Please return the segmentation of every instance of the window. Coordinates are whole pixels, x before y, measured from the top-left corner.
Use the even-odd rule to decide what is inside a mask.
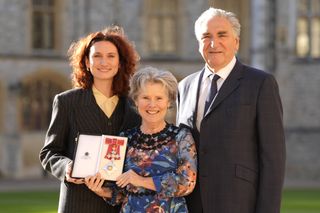
[[[55,33],[54,24],[55,26],[55,15],[54,11],[55,7],[55,1],[53,0],[32,0],[32,47],[35,49],[53,49],[55,45],[55,41],[54,37]]]
[[[177,49],[176,39],[177,25],[177,0],[151,0],[153,1],[146,0],[147,8],[146,7],[147,14],[147,45],[149,53],[155,55],[161,55],[172,54],[176,53]]]
[[[21,94],[21,115],[22,117],[21,122],[21,126],[22,130],[31,131],[39,130],[43,130],[47,129],[51,118],[52,106],[54,96],[60,92],[65,90],[67,86],[63,86],[54,81],[47,78],[43,78],[34,78],[31,80],[22,83]],[[54,78],[56,76],[50,76]]]
[[[320,0],[299,0],[298,9],[297,29],[296,48],[296,53],[298,57],[305,58],[320,58]]]

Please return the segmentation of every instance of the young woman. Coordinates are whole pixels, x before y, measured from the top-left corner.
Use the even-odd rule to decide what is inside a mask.
[[[100,32],[92,33],[71,45],[69,51],[70,59],[70,63],[73,69],[72,77],[74,88],[57,95],[54,100],[53,104],[52,119],[46,135],[45,144],[40,153],[40,160],[43,168],[61,181],[59,205],[59,212],[92,213],[118,212],[120,209],[106,204],[103,199],[90,191],[84,183],[84,179],[76,179],[71,177],[72,159],[75,147],[75,139],[78,133],[95,134],[119,135],[120,131],[130,128],[139,124],[141,119],[135,111],[128,100],[127,96],[129,89],[129,79],[136,70],[136,65],[139,59],[138,55],[133,47],[123,33],[122,29],[118,27],[113,27]]]

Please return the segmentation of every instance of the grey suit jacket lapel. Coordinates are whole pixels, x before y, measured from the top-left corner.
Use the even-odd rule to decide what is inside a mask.
[[[183,81],[182,84],[179,84],[179,98],[181,95],[181,99],[177,99],[181,102],[178,103],[179,107],[178,111],[177,112],[177,123],[180,125],[185,125],[191,128],[191,129],[195,129],[197,109],[198,104],[199,88],[199,83],[201,79],[202,73],[202,71],[198,71],[198,72],[193,74]]]
[[[206,115],[212,111],[227,97],[240,85],[240,79],[241,79],[243,75],[242,65],[237,59],[237,61],[234,67],[229,75],[223,84],[218,93],[217,96],[214,101],[209,108],[209,109]]]
[[[194,113],[194,120],[193,118],[194,123],[193,123],[195,128],[196,127],[197,115],[198,108],[198,104],[200,89],[203,76],[204,72],[204,67],[203,70],[199,73],[201,74],[197,76],[198,78],[198,79],[196,78],[194,82],[195,82],[194,85],[196,85],[196,100],[198,101],[195,101],[194,111],[193,115]]]

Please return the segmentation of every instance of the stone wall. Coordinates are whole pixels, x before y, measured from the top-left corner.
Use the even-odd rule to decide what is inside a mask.
[[[289,0],[277,1],[277,24],[276,26],[277,38],[276,42],[277,46],[277,65],[276,76],[279,84],[284,110],[284,121],[286,132],[287,162],[286,181],[290,186],[298,183],[315,182],[320,183],[320,160],[319,156],[320,150],[320,115],[319,111],[320,101],[320,92],[318,84],[320,80],[320,63],[316,60],[302,60],[297,58],[295,54],[295,29],[296,25],[295,20],[297,14],[296,3]],[[280,8],[288,8],[283,10]]]
[[[37,154],[44,139],[44,132],[31,133],[21,131],[19,125],[20,114],[16,104],[17,94],[15,88],[24,78],[35,73],[40,70],[49,70],[65,77],[69,82],[70,69],[66,55],[68,48],[71,43],[89,32],[98,30],[115,23],[123,26],[129,38],[135,43],[136,47],[142,58],[140,67],[153,66],[172,71],[179,80],[191,73],[202,68],[203,64],[193,30],[194,22],[201,12],[207,8],[210,1],[204,0],[197,1],[191,0],[177,1],[181,3],[178,11],[179,17],[179,31],[177,39],[179,43],[179,50],[176,59],[164,59],[158,60],[150,57],[145,49],[147,27],[145,17],[146,12],[143,6],[146,0],[75,0],[58,0],[58,27],[57,32],[59,45],[52,53],[39,57],[31,50],[31,22],[30,1],[10,0],[0,0],[0,136],[0,175],[20,178],[35,175],[42,175],[37,158]],[[313,181],[320,181],[320,164],[318,156],[320,152],[320,116],[319,109],[320,103],[320,92],[318,84],[320,77],[320,66],[319,61],[303,61],[295,59],[295,35],[296,1],[285,0],[273,1],[245,0],[246,7],[240,6],[241,2],[216,0],[215,3],[221,7],[240,8],[244,37],[239,57],[247,62],[254,61],[255,65],[263,67],[274,67],[276,70],[269,70],[274,73],[278,81],[284,110],[284,120],[286,132],[287,160],[287,167],[286,182]],[[271,41],[276,48],[274,54],[267,53],[264,49],[269,47]],[[275,8],[275,21],[269,16],[270,8]],[[169,120],[174,121],[174,110],[169,113]],[[275,58],[274,64],[270,65],[270,56]],[[273,30],[275,35],[263,32]],[[36,149],[29,149],[33,144]],[[261,11],[256,13],[251,10]],[[258,22],[263,19],[263,24]],[[250,16],[255,13],[255,17]]]

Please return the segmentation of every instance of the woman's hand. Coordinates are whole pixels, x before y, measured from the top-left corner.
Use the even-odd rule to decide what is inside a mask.
[[[85,183],[88,188],[92,191],[96,193],[97,195],[102,197],[106,197],[110,198],[111,196],[111,190],[107,188],[103,187],[102,186],[104,182],[104,179],[101,179],[101,177],[100,173],[98,173],[94,176],[90,176],[85,178]]]
[[[84,179],[82,178],[73,178],[71,177],[72,167],[72,162],[71,162],[67,164],[66,169],[66,173],[65,178],[67,182],[70,182],[76,184],[82,184],[84,183]]]
[[[136,187],[142,187],[148,189],[155,190],[155,186],[152,178],[150,177],[143,177],[137,174],[132,170],[129,170],[121,175],[117,178],[116,183],[118,186],[123,188],[129,184],[130,184]]]
[[[131,184],[136,187],[141,186],[141,182],[143,177],[142,177],[137,174],[132,170],[130,170],[122,174],[116,179],[116,183],[118,186],[123,188],[124,187],[129,184]]]

